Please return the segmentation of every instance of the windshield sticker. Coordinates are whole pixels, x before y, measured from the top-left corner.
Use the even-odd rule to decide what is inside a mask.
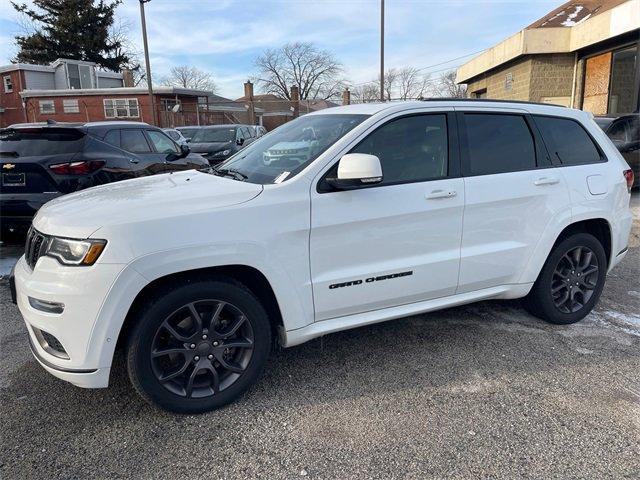
[[[290,173],[289,171],[285,171],[280,174],[280,175],[276,177],[273,183],[276,184],[278,184],[285,180],[289,175]]]

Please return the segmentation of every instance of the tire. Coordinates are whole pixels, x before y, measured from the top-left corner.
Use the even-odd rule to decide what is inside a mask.
[[[201,413],[219,408],[237,399],[257,381],[267,361],[271,346],[271,327],[265,310],[253,293],[240,283],[228,278],[220,277],[186,283],[177,287],[160,290],[140,308],[136,324],[129,336],[126,355],[128,373],[133,386],[146,401],[163,409],[179,413]]]
[[[535,316],[553,324],[571,324],[579,321],[589,313],[598,301],[604,286],[608,264],[604,248],[597,238],[587,233],[578,233],[564,239],[553,248],[529,294],[524,298],[523,303],[526,310]],[[568,299],[561,303],[568,294]],[[594,266],[598,269],[593,271]]]

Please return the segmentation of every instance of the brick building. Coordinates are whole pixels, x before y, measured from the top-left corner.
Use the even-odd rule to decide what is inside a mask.
[[[639,110],[640,66],[638,62],[638,53],[640,46],[640,0],[570,0],[523,30],[485,51],[460,67],[457,72],[457,83],[466,84],[469,97],[520,100],[559,104],[583,109],[598,115],[618,115]]]
[[[100,70],[95,63],[64,59],[59,59],[49,65],[15,64],[0,67],[0,76],[2,80],[0,95],[0,128],[16,123],[45,121],[49,119],[61,122],[76,122],[125,119],[153,123],[153,110],[146,88],[134,87],[130,72],[110,72]],[[212,112],[199,112],[198,105],[202,98],[206,98],[212,92],[174,87],[155,87],[153,101],[157,114],[157,124],[163,127],[204,123],[219,123],[220,114]],[[178,112],[172,111],[175,104],[181,104]]]

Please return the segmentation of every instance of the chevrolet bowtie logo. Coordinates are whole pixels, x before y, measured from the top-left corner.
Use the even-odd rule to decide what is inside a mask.
[[[7,163],[2,166],[2,168],[6,170],[10,170],[15,168],[15,164]]]

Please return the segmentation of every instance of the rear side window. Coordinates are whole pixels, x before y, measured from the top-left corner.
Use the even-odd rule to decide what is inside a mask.
[[[498,114],[484,114],[466,113],[464,117],[466,129],[468,153],[465,160],[465,174],[470,176],[494,174],[534,169],[536,165],[535,143],[531,132],[524,117],[520,115]]]
[[[103,140],[105,142],[114,146],[119,147],[120,147],[120,130],[115,129],[117,130],[110,130],[105,136]]]
[[[151,150],[142,130],[136,129],[126,129],[121,131],[121,148],[132,153],[150,153]]]
[[[534,120],[540,131],[551,156],[557,159],[564,165],[578,165],[603,161],[600,153],[591,138],[580,124],[576,121],[564,118],[540,116],[534,116]]]
[[[9,128],[0,131],[0,152],[6,156],[20,157],[29,156],[38,156],[75,153],[83,149],[85,134],[77,129],[51,128],[15,129]]]

